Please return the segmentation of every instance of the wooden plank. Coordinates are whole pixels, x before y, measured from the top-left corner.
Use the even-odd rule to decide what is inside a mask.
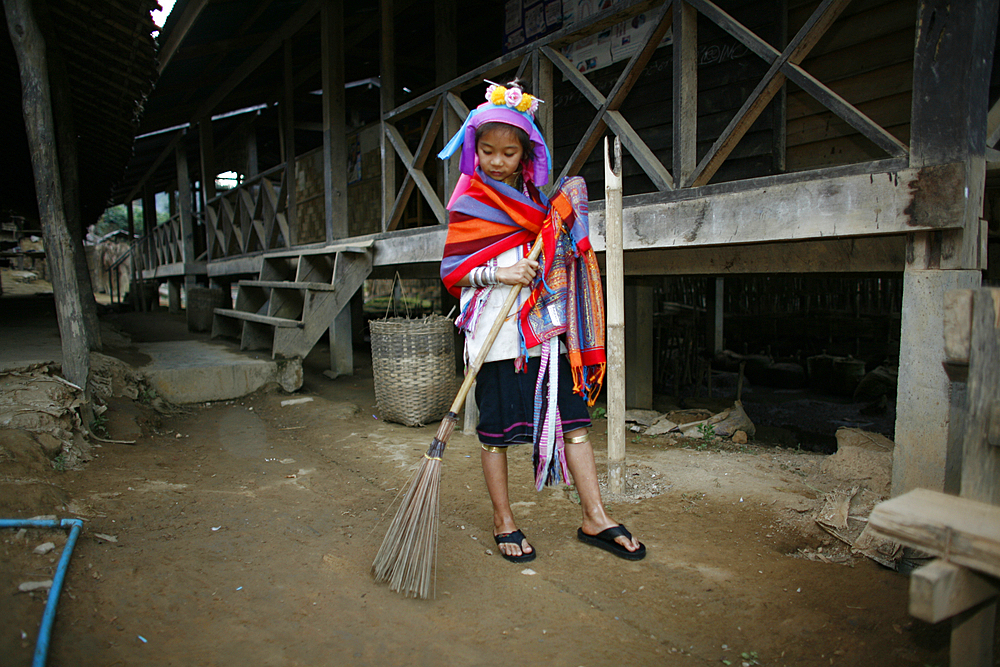
[[[659,201],[636,205],[626,197],[624,219],[625,248],[660,248],[696,245],[721,245],[906,233],[923,229],[949,229],[960,224],[967,204],[963,193],[947,184],[966,177],[963,165],[951,165],[945,168],[909,169],[889,173],[836,177],[816,181],[774,182],[764,190],[750,189],[706,196],[690,193],[694,198],[674,200],[658,194]],[[591,228],[602,229],[604,213],[596,205],[590,215]],[[603,238],[593,238],[594,249],[603,250]]]
[[[422,170],[414,166],[416,159],[410,152],[401,134],[393,125],[385,122],[384,127],[393,147],[403,160],[408,169],[408,177],[413,181],[424,196],[441,225],[445,225],[447,221],[447,213],[436,193]],[[436,128],[440,126],[441,114],[441,106],[437,106],[434,118],[436,122],[431,124],[435,127],[434,134],[436,135]],[[394,217],[397,206],[403,206],[399,196],[394,204]],[[390,227],[385,231],[391,231],[393,221],[389,219]],[[426,141],[427,146],[432,145],[432,141]],[[425,141],[421,141],[423,149]],[[400,195],[404,194],[401,190]]]
[[[192,115],[192,119],[198,119],[207,115],[241,83],[282,46],[283,42],[299,31],[319,11],[321,0],[308,0],[283,24],[271,33],[267,40],[247,58],[247,60],[240,64],[224,82],[214,89],[213,93],[199,106],[196,112]]]
[[[592,14],[585,22],[575,24],[557,31],[541,39],[514,50],[425,93],[394,109],[383,109],[382,120],[396,120],[426,108],[432,104],[434,98],[447,92],[460,92],[470,87],[479,85],[483,78],[493,79],[500,74],[513,69],[521,63],[523,58],[534,50],[545,47],[556,49],[585,37],[599,32],[661,4],[662,0],[621,0],[612,6]],[[385,3],[392,0],[380,0]]]
[[[607,110],[602,119],[621,140],[623,145],[637,162],[641,165],[644,171],[661,191],[673,189],[673,180],[660,161],[618,111]],[[598,110],[604,108],[606,99],[586,77],[579,73],[562,53],[543,47],[542,52],[584,95]],[[572,174],[572,165],[583,162],[578,158],[586,151],[586,145],[580,144],[556,181]]]
[[[737,113],[732,122],[718,139],[692,174],[691,184],[695,186],[706,184],[716,173],[723,162],[761,114],[786,81],[782,69],[787,65],[797,65],[802,61],[844,8],[850,0],[823,0],[814,12],[779,56],[773,60],[767,72]]]
[[[889,154],[893,156],[902,156],[907,154],[908,148],[890,134],[855,109],[842,98],[799,66],[790,62],[785,62],[781,67],[781,71],[784,76],[814,97]],[[700,11],[743,43],[753,52],[770,64],[782,56],[779,52],[711,3],[706,0],[690,0]]]
[[[876,505],[869,518],[869,526],[881,535],[969,568],[995,577],[1000,575],[1000,507],[925,489],[915,489],[900,496]]]
[[[270,325],[281,328],[302,328],[303,324],[298,321],[285,318],[276,317],[261,315],[254,313],[222,308],[215,308],[213,311],[215,315],[238,319],[251,322]]]
[[[865,103],[872,102],[888,96],[904,93],[912,93],[913,88],[911,63],[906,62],[863,73],[859,73],[828,82],[829,88],[858,107]],[[804,91],[797,89],[788,94],[788,110],[789,120],[824,113],[828,111],[820,102]]]
[[[625,256],[625,273],[629,276],[676,275],[719,275],[817,273],[900,272],[905,265],[906,242],[903,236],[875,236],[859,238],[774,243],[734,246],[699,246],[669,249],[647,250],[630,249]]]
[[[835,116],[832,112],[822,109],[821,113],[799,118],[787,124],[787,139],[789,147],[795,147],[816,142],[848,137],[857,140],[856,131],[845,122]],[[910,120],[911,94],[907,91],[898,94],[880,98],[867,103],[858,104],[857,108],[887,129],[908,125]]]
[[[336,291],[337,286],[331,284],[312,282],[286,281],[254,280],[241,280],[238,285],[280,289],[294,289],[320,291]]]
[[[388,132],[391,127],[390,139],[406,166],[407,172],[400,190],[396,195],[385,232],[397,229],[415,185],[419,187],[418,179],[423,176],[427,188],[430,187],[423,169],[444,120],[445,96],[439,98],[424,129],[415,154],[410,154],[401,136],[392,124],[385,124]],[[436,193],[434,199],[437,203],[437,210],[431,202],[432,210],[445,212]],[[445,218],[439,217],[439,223],[446,224],[446,213]]]
[[[968,569],[940,559],[936,559],[914,571],[911,576],[909,610],[910,615],[930,623],[936,623],[961,613],[984,601],[997,596],[1000,592],[995,582],[983,577]]]
[[[945,358],[949,363],[969,364],[972,335],[973,289],[967,289],[949,290],[945,295],[943,332],[944,336]]]
[[[969,357],[969,375],[962,464],[961,490],[962,496],[975,500],[1000,505],[1000,287],[975,290],[972,296],[972,327]]]
[[[158,64],[157,69],[161,74],[173,57],[182,43],[198,17],[210,0],[193,0],[183,6],[183,12],[179,18],[174,24],[173,28],[162,46],[157,53]]]
[[[832,139],[790,147],[787,152],[787,171],[798,172],[819,169],[825,169],[878,159],[885,153],[857,134],[847,137]],[[909,138],[909,124],[885,128],[904,142]]]

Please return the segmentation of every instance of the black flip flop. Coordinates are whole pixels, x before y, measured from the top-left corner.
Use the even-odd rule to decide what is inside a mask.
[[[522,555],[518,556],[511,556],[498,549],[501,556],[508,561],[516,563],[522,563],[534,560],[536,556],[536,552],[533,547],[530,553],[524,553],[522,543],[526,538],[520,529],[512,532],[494,536],[495,541],[498,546],[504,543],[510,543],[517,544],[522,550]]]
[[[635,551],[630,551],[616,541],[616,537],[623,536],[631,540],[632,535],[621,523],[618,526],[608,528],[596,535],[589,535],[583,532],[582,528],[578,528],[577,535],[578,539],[587,544],[598,547],[626,560],[637,561],[643,559],[646,554],[646,548],[641,542],[639,548]]]

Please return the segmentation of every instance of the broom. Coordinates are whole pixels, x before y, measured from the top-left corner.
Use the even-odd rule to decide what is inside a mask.
[[[448,412],[442,420],[434,438],[412,478],[373,563],[372,572],[376,582],[389,582],[390,590],[421,599],[430,597],[433,581],[433,569],[436,559],[438,528],[439,485],[441,472],[441,457],[457,422],[458,414],[487,354],[491,348],[520,291],[520,286],[511,289],[484,342],[482,350],[468,372]],[[541,232],[527,257],[532,260],[537,259],[542,249]]]

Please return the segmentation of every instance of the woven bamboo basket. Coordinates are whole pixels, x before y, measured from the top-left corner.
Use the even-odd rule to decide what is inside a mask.
[[[370,321],[374,385],[378,409],[383,419],[410,426],[419,426],[441,419],[450,406],[457,388],[457,380],[454,350],[454,326],[451,319],[438,315],[432,315],[419,319],[395,318]]]

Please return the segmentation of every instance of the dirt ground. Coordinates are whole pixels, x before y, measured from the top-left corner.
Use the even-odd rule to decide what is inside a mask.
[[[824,455],[783,447],[759,439],[744,446],[664,436],[633,435],[628,442],[629,493],[608,506],[648,546],[648,557],[629,563],[575,540],[580,510],[572,489],[532,490],[529,450],[511,452],[512,501],[522,527],[540,555],[526,566],[505,562],[492,542],[490,509],[474,437],[455,431],[444,457],[436,599],[408,600],[373,582],[368,572],[399,495],[437,427],[409,428],[377,419],[370,359],[357,352],[357,374],[332,381],[321,374],[328,354],[321,346],[306,361],[306,383],[297,395],[313,401],[282,406],[290,396],[274,388],[238,400],[194,405],[175,415],[158,414],[140,402],[117,400],[108,414],[108,436],[136,444],[101,444],[91,461],[63,472],[25,443],[22,432],[0,429],[0,508],[5,519],[50,514],[83,518],[84,530],[73,554],[52,637],[49,665],[489,665],[946,665],[949,627],[928,625],[907,616],[908,578],[849,551],[814,523],[825,493],[852,484],[823,474]],[[29,665],[46,593],[17,593],[19,583],[51,578],[66,534],[60,531],[0,531],[0,664]],[[183,317],[160,313],[153,325],[111,317],[109,325],[130,326],[134,340],[183,330]],[[606,420],[596,420],[594,441],[600,470],[606,446]],[[51,540],[58,546],[48,555],[36,555],[34,547]]]

